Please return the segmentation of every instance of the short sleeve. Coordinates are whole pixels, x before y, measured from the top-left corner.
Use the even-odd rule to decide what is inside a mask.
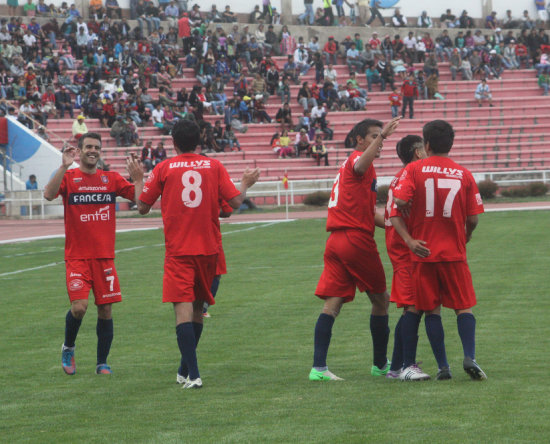
[[[67,173],[64,174],[61,184],[57,193],[55,197],[61,196],[66,197],[67,193]]]
[[[163,164],[161,163],[156,166],[150,174],[148,179],[144,185],[144,187],[139,199],[141,201],[148,205],[153,205],[162,193],[162,189],[161,176],[162,171],[161,169]]]
[[[407,202],[411,200],[413,196],[415,191],[414,176],[414,170],[412,164],[409,164],[404,170],[401,175],[398,183],[393,192],[394,196],[399,199]]]
[[[134,202],[135,198],[135,185],[131,183],[119,174],[117,174],[117,195],[125,198]]]
[[[472,175],[468,172],[468,194],[466,198],[467,200],[467,216],[470,216],[480,214],[484,212],[484,208],[482,198],[476,183]]]

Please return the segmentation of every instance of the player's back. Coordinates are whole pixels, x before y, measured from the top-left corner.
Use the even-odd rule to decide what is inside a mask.
[[[447,157],[439,156],[432,156],[407,165],[394,192],[395,196],[408,202],[411,198],[413,202],[410,217],[409,228],[414,238],[426,241],[431,253],[428,258],[422,259],[417,256],[413,256],[414,260],[420,260],[432,262],[445,261],[457,261],[466,259],[466,242],[465,225],[467,216],[483,213],[482,201],[476,184],[471,174],[468,170]]]
[[[192,153],[184,153],[159,164],[154,170],[144,189],[144,195],[150,194],[155,195],[162,194],[161,209],[164,225],[167,256],[200,255],[209,255],[217,253],[218,243],[215,220],[219,217],[219,197],[229,200],[238,194],[225,169],[219,161]]]

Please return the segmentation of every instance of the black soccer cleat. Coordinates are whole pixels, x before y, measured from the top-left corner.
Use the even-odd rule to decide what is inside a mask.
[[[487,376],[480,367],[475,360],[469,357],[465,357],[463,363],[463,367],[466,373],[470,376],[472,380],[486,380]]]
[[[439,369],[438,370],[436,380],[448,380],[452,379],[452,375],[449,367],[443,367]]]

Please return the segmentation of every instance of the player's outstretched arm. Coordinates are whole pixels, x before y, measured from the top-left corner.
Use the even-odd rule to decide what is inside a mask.
[[[130,156],[126,158],[126,167],[129,174],[133,182],[135,187],[134,198],[134,202],[138,202],[141,194],[143,190],[143,186],[144,172],[141,162],[133,152]]]
[[[44,198],[50,201],[56,197],[62,182],[65,173],[69,168],[75,160],[77,149],[71,146],[64,149],[62,157],[62,165],[58,169],[45,187],[44,190]]]
[[[478,215],[469,215],[471,216],[467,216],[466,223],[466,243],[467,243],[471,240],[473,232],[477,226],[478,222]]]
[[[382,146],[384,140],[395,132],[401,118],[401,117],[394,118],[385,125],[379,134],[374,140],[363,152],[363,153],[354,165],[355,174],[362,175],[368,170]],[[357,143],[365,143],[364,140],[358,137]]]
[[[394,216],[390,218],[390,219],[393,226],[397,232],[403,239],[411,251],[418,256],[424,258],[430,256],[430,251],[426,246],[426,241],[413,239],[409,233],[405,223],[401,216]]]
[[[244,172],[241,179],[240,188],[241,194],[228,201],[228,203],[232,208],[237,209],[239,208],[246,197],[246,191],[256,183],[260,176],[260,169],[258,168],[251,170],[247,168]]]

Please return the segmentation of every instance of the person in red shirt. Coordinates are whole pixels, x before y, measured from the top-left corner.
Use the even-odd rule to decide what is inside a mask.
[[[418,98],[419,95],[417,85],[414,77],[414,73],[410,72],[407,79],[403,83],[401,89],[401,93],[403,98],[402,117],[404,118],[407,105],[409,106],[409,118],[413,120],[414,110],[414,100]]]
[[[399,108],[401,105],[401,96],[398,91],[396,87],[394,87],[392,92],[389,96],[389,100],[391,108],[392,115],[392,119],[393,118],[397,117],[399,112]]]
[[[192,41],[191,34],[191,30],[189,17],[187,12],[183,12],[180,19],[178,21],[178,37],[182,39],[183,49],[183,54],[186,55],[189,53],[191,46]]]
[[[200,142],[200,127],[190,120],[179,120],[171,130],[176,156],[157,165],[150,175],[139,198],[138,207],[140,214],[147,214],[154,203],[162,194],[161,205],[165,237],[165,259],[163,285],[163,302],[172,302],[176,316],[176,333],[181,355],[181,362],[176,381],[183,384],[183,388],[201,388],[202,384],[197,364],[196,349],[202,330],[204,301],[211,305],[215,303],[210,290],[216,271],[216,262],[219,251],[219,225],[215,221],[219,215],[219,202],[222,198],[234,209],[239,208],[246,195],[246,191],[258,180],[260,169],[244,170],[239,190],[233,185],[226,170],[218,160],[195,154],[194,150]],[[143,175],[143,169],[138,169],[137,173]]]
[[[481,197],[474,178],[469,171],[448,157],[454,141],[454,130],[447,121],[435,120],[423,126],[423,137],[428,158],[410,164],[405,168],[393,193],[395,203],[402,210],[408,210],[409,220],[406,225],[403,218],[392,210],[391,219],[392,224],[413,253],[411,257],[414,263],[413,282],[415,293],[415,309],[425,311],[426,332],[439,367],[437,379],[450,379],[451,375],[445,349],[443,328],[440,313],[441,305],[456,310],[458,329],[464,352],[463,368],[475,381],[488,378],[475,360],[475,318],[471,309],[477,302],[466,257],[466,245],[478,223],[478,215],[484,211]],[[402,337],[412,334],[402,327]]]
[[[328,40],[325,44],[323,48],[323,53],[325,56],[325,64],[327,65],[331,64],[336,65],[337,63],[337,59],[338,45],[333,36],[329,36]]]
[[[111,368],[106,363],[113,337],[112,303],[121,302],[121,292],[114,262],[115,230],[116,225],[115,216],[116,195],[134,201],[143,188],[143,179],[133,173],[134,184],[130,183],[117,173],[104,171],[97,168],[101,153],[101,136],[96,133],[86,133],[79,140],[79,148],[69,147],[63,152],[62,164],[44,189],[44,197],[50,201],[60,195],[63,199],[65,227],[65,251],[66,281],[71,307],[66,316],[65,339],[62,349],[62,367],[66,374],[73,375],[76,371],[74,355],[75,341],[83,318],[87,310],[89,291],[93,290],[98,313],[97,328],[97,374],[111,374]],[[69,169],[78,154],[80,162],[79,168]],[[127,159],[127,165],[137,165],[136,161],[133,157]]]
[[[394,337],[394,347],[390,369],[386,376],[391,379],[414,380],[423,380],[430,379],[429,375],[423,372],[416,363],[416,351],[418,327],[422,314],[415,310],[415,294],[413,289],[412,280],[413,265],[410,259],[410,250],[401,237],[395,230],[390,220],[393,203],[393,192],[404,170],[403,167],[393,179],[389,187],[387,204],[385,210],[384,218],[386,227],[385,233],[386,247],[393,269],[393,275],[391,289],[390,301],[395,303],[397,307],[403,307],[403,313],[396,325]],[[421,137],[414,135],[408,135],[399,141],[396,148],[398,156],[405,166],[412,162],[426,157],[423,141]],[[402,334],[402,324],[412,323],[412,327],[417,332],[405,338]],[[407,349],[409,354],[405,360],[404,356],[404,349],[403,344],[407,341],[411,341]]]
[[[366,291],[372,304],[370,323],[373,345],[373,365],[371,369],[371,375],[384,375],[390,370],[386,354],[389,334],[388,315],[389,296],[386,291],[386,284],[384,271],[373,236],[375,225],[384,228],[383,216],[376,213],[376,174],[373,164],[374,159],[380,156],[383,141],[393,133],[398,125],[399,117],[392,120],[383,127],[382,121],[366,119],[356,124],[347,137],[347,145],[356,148],[341,166],[335,180],[328,205],[328,214],[326,230],[331,233],[327,241],[324,256],[324,268],[315,292],[316,296],[324,300],[323,308],[315,326],[313,366],[309,375],[310,380],[341,380],[328,369],[326,361],[334,322],[344,303],[351,302],[355,297],[356,287],[362,292]]]

